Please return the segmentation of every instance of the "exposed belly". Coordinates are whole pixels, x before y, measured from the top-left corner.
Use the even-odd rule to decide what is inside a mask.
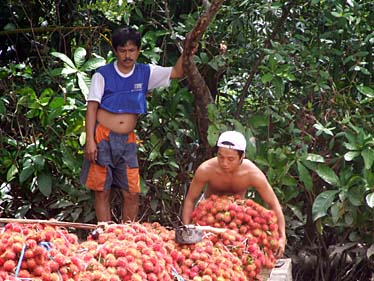
[[[103,109],[99,108],[97,112],[97,120],[100,124],[116,133],[125,134],[130,132],[133,131],[136,125],[137,121],[137,114],[133,114],[127,113],[117,114],[111,113]]]

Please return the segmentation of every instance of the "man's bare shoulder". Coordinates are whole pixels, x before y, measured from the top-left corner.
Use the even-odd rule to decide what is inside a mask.
[[[201,175],[207,175],[205,176],[212,174],[215,170],[216,172],[217,166],[217,160],[216,158],[213,158],[209,159],[200,164],[200,165],[196,171],[196,173],[200,174]]]
[[[254,163],[248,159],[244,159],[243,161],[241,170],[244,174],[249,176],[251,180],[251,181],[258,180],[263,180],[265,176],[264,174],[258,166]]]
[[[254,163],[250,160],[246,158],[244,159],[243,160],[242,165],[247,169],[258,169],[258,168],[255,163]]]

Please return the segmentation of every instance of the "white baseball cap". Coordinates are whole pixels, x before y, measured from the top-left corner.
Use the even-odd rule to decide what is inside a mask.
[[[219,137],[217,144],[218,147],[223,147],[236,150],[245,151],[246,147],[246,140],[244,136],[240,132],[234,131],[227,131],[222,133]],[[228,142],[232,144],[233,145],[225,144],[223,143]]]

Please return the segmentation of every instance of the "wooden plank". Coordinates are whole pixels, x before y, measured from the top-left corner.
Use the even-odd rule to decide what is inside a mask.
[[[42,224],[55,226],[66,227],[78,228],[87,229],[96,229],[99,225],[80,223],[66,222],[62,221],[52,220],[48,220],[28,219],[20,219],[4,218],[0,218],[0,223],[6,223],[4,224],[10,223],[31,224]]]

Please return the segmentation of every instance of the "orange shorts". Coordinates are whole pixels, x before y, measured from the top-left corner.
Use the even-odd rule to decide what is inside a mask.
[[[129,134],[121,134],[115,133],[98,123],[95,130],[95,140],[97,144],[97,159],[96,163],[92,163],[84,157],[83,167],[82,168],[80,178],[81,183],[89,189],[96,191],[101,191],[109,189],[112,187],[124,189],[131,192],[140,193],[140,182],[139,169],[137,155],[137,149],[136,136],[134,132],[130,132]]]

